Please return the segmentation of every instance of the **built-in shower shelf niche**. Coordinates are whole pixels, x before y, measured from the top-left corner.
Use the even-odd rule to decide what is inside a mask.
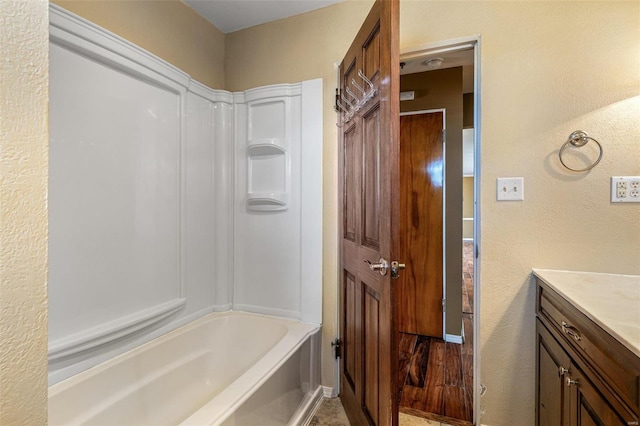
[[[247,188],[247,211],[282,211],[288,209],[291,175],[290,155],[287,149],[288,118],[291,110],[291,101],[286,97],[270,97],[266,99],[257,99],[248,103],[248,112],[247,171],[248,175]]]
[[[262,139],[256,139],[248,141],[248,155],[253,156],[278,155],[281,155],[286,153],[285,143],[285,139],[275,138],[264,138]]]
[[[287,203],[288,199],[287,194],[283,192],[277,193],[247,193],[247,209],[255,211],[279,211],[287,209]]]
[[[284,146],[285,140],[280,138],[263,138],[248,141],[247,149],[248,155],[248,182],[247,209],[254,211],[279,211],[287,209],[288,197],[287,193],[291,176],[287,151]]]

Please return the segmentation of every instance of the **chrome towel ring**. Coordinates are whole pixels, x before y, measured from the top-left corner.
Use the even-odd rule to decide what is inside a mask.
[[[595,167],[599,163],[602,158],[603,154],[603,149],[601,144],[597,140],[592,137],[588,136],[586,132],[579,130],[572,132],[571,134],[566,142],[562,146],[559,151],[559,159],[563,166],[569,170],[576,172],[582,172],[587,171]],[[580,169],[575,169],[567,165],[563,159],[563,154],[566,149],[569,145],[578,148],[585,146],[589,141],[592,141],[598,146],[599,152],[598,158],[590,165],[584,168]]]

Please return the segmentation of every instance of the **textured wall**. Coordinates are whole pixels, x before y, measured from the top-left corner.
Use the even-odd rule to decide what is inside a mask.
[[[0,1],[0,44],[1,48],[0,113],[0,174],[2,178],[0,187],[0,424],[42,425],[47,423],[47,303],[47,212],[48,130],[47,126],[48,70],[48,1]]]
[[[198,81],[212,88],[223,89],[225,84],[224,67],[225,35],[180,0],[151,1],[147,0],[52,0],[52,2],[101,26],[134,43],[179,68]]]
[[[492,425],[534,424],[534,289],[530,274],[531,267],[555,268],[640,274],[640,210],[637,204],[613,205],[609,202],[609,179],[611,175],[640,175],[640,121],[640,49],[639,2],[504,2],[402,0],[401,5],[401,51],[415,50],[429,43],[463,36],[482,35],[481,73],[482,141],[482,201],[481,378],[489,390],[481,402],[486,413],[481,422]],[[226,52],[227,89],[238,90],[259,85],[320,77],[325,78],[324,177],[324,277],[323,384],[332,386],[333,373],[328,342],[336,333],[335,310],[337,279],[337,138],[331,106],[335,76],[332,64],[341,59],[370,6],[371,1],[350,1],[321,10],[228,34]],[[573,174],[558,167],[557,150],[573,130],[584,129],[602,142],[606,153],[600,165],[589,173]],[[500,176],[525,176],[525,202],[495,202],[495,179]],[[574,30],[577,21],[584,30]]]

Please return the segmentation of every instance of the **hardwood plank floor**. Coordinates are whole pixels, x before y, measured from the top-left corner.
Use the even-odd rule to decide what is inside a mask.
[[[401,332],[400,340],[399,357],[400,362],[398,380],[400,387],[399,398],[401,411],[456,425],[472,425],[473,419],[473,242],[463,242],[463,325],[465,338],[462,345],[448,342],[440,339]]]
[[[474,249],[474,245],[473,241],[463,241],[463,287],[462,291],[463,299],[463,313],[468,313],[473,314],[473,271]]]

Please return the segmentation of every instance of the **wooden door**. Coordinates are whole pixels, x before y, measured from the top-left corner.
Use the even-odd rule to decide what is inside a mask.
[[[355,425],[397,425],[397,403],[395,382],[397,358],[392,303],[391,270],[384,275],[370,269],[367,262],[376,263],[382,258],[391,263],[397,253],[399,196],[398,189],[399,109],[399,0],[377,0],[355,38],[341,64],[340,94],[353,101],[347,90],[363,98],[360,88],[368,89],[367,78],[378,92],[371,99],[361,105],[340,129],[340,179],[341,215],[340,294],[341,337],[343,348],[341,360],[341,399],[351,423]],[[361,70],[365,77],[358,76]]]
[[[443,144],[444,112],[439,111],[400,116],[400,256],[406,264],[406,270],[395,284],[397,293],[397,306],[402,313],[398,319],[398,327],[400,332],[443,338],[443,213],[444,149]]]
[[[536,320],[537,337],[536,378],[537,383],[536,406],[536,426],[569,426],[570,396],[569,388],[565,385],[565,375],[569,374],[571,366],[571,361],[568,355],[540,321]]]
[[[606,399],[575,364],[572,363],[570,377],[570,386],[572,390],[571,403],[571,415],[570,424],[577,426],[624,426],[633,424],[637,424],[637,416],[634,420],[633,415],[627,412],[621,413],[613,409]]]

